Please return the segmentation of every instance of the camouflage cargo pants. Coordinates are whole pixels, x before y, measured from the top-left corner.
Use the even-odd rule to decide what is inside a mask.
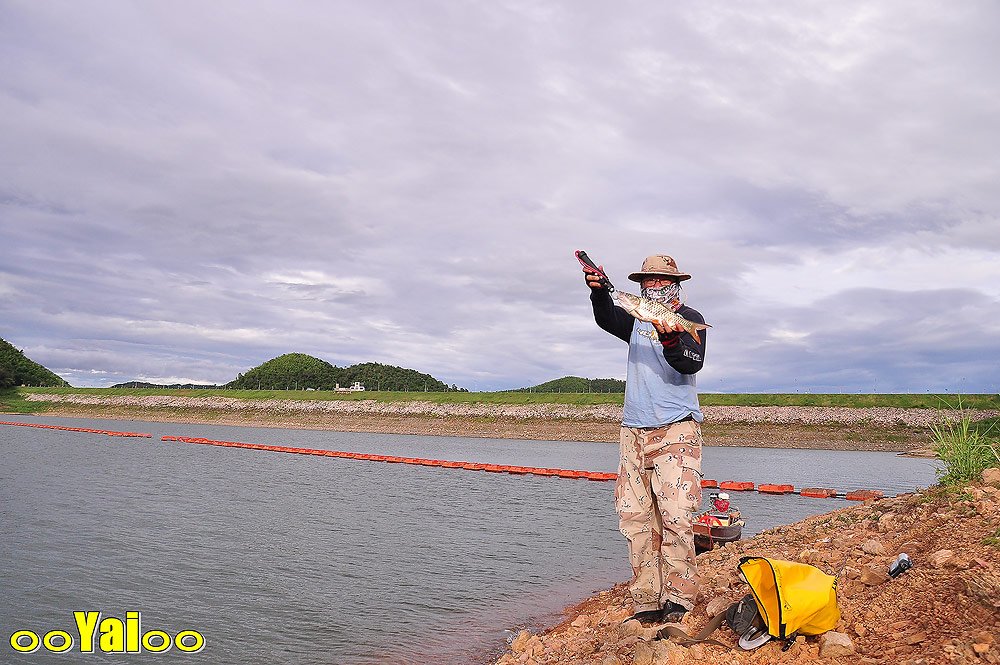
[[[686,421],[655,429],[621,428],[620,465],[615,491],[616,509],[620,519],[620,530],[627,540],[633,579],[630,586],[635,612],[660,609],[670,600],[689,609],[693,608],[698,580],[692,527],[693,515],[701,505],[701,432],[699,422]]]

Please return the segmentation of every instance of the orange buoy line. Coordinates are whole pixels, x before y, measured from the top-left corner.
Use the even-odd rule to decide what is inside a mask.
[[[618,479],[616,473],[595,472],[561,469],[518,466],[380,455],[338,451],[211,440],[198,437],[163,436],[160,441],[173,441],[289,453],[404,464],[516,475],[536,475],[572,479],[585,479],[595,481],[609,481]],[[758,486],[749,481],[722,481],[703,479],[701,483],[702,488],[716,488],[732,491],[756,491],[763,494],[779,495],[797,493],[791,484],[762,484]],[[802,496],[822,498],[843,497],[849,500],[862,500],[884,497],[882,492],[870,490],[857,490],[846,494],[829,489],[806,488],[797,492]]]
[[[41,424],[0,421],[0,425],[8,425],[30,427],[68,431],[94,433],[104,434],[110,436],[128,437],[151,438],[151,434],[147,433],[125,432],[111,431],[83,428],[79,428]]]
[[[390,456],[281,446],[262,445],[238,442],[212,440],[196,437],[163,436],[160,441],[173,441],[229,447],[234,447],[269,451],[384,462],[391,463],[401,463],[414,465],[521,475],[533,474],[542,476],[599,481],[617,480],[617,473],[610,473],[504,465]]]
[[[572,470],[516,466],[389,456],[358,453],[213,440],[197,437],[162,436],[160,441],[174,441],[290,453],[394,463],[402,463],[425,466],[522,475],[528,474],[571,479],[585,479],[595,481],[609,481],[617,479],[617,473],[592,472]],[[801,496],[817,498],[829,498],[842,497],[848,500],[859,501],[884,498],[884,492],[865,489],[856,490],[846,493],[826,488],[802,488],[797,492],[791,484],[761,484],[757,486],[751,481],[721,481],[702,479],[701,488],[716,488],[728,491],[756,491],[761,494],[778,495],[797,493]],[[18,422],[0,421],[0,425],[22,426],[67,431],[103,434],[110,436],[152,438],[150,433],[124,432]]]
[[[842,497],[848,500],[863,501],[869,499],[879,499],[884,497],[884,492],[865,489],[857,490],[845,493],[825,488],[803,488],[798,491],[790,484],[761,484],[755,487],[753,482],[731,481],[718,481],[704,478],[701,482],[702,488],[716,488],[729,491],[756,491],[761,494],[776,495],[792,494],[796,493],[801,496],[819,498],[829,498]]]

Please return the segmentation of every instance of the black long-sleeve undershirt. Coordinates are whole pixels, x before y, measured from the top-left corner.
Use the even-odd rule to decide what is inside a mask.
[[[665,335],[659,335],[664,357],[677,372],[684,374],[695,374],[703,367],[707,330],[699,330],[700,344],[688,333],[669,333]],[[623,309],[615,304],[607,289],[591,289],[591,298],[596,323],[604,330],[629,343],[631,338],[635,319]],[[689,321],[704,323],[704,317],[692,308],[682,305],[676,312]]]

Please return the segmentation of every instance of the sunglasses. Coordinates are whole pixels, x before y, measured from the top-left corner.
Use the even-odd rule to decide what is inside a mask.
[[[661,285],[667,285],[677,283],[677,280],[667,277],[644,277],[642,280],[642,286],[651,286],[656,284]]]

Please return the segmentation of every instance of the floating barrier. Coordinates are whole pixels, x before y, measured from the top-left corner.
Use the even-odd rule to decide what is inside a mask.
[[[880,491],[866,490],[855,490],[857,491],[848,492],[844,498],[848,500],[859,501],[863,501],[869,499],[878,499],[883,498],[884,494]]]
[[[395,464],[402,463],[413,465],[516,475],[534,475],[572,479],[584,479],[594,481],[617,481],[617,473],[580,471],[574,470],[441,460],[300,448],[213,440],[197,437],[162,436],[160,441],[173,441],[289,453],[302,454],[391,463]],[[758,485],[748,481],[721,481],[702,479],[701,488],[717,488],[721,490],[749,492],[754,491],[768,495],[780,495],[797,493],[792,484],[763,483]],[[798,491],[801,496],[820,498],[844,497],[849,500],[862,501],[871,498],[878,499],[884,496],[883,492],[871,490],[857,490],[844,494],[828,488],[805,488]],[[23,424],[0,422],[0,424]]]
[[[67,431],[103,434],[109,436],[114,436],[136,438],[150,438],[153,436],[148,433],[124,432],[102,430],[83,428],[79,428],[31,423],[25,423],[0,421],[0,425],[5,425],[29,427]]]
[[[837,492],[833,489],[819,488],[805,488],[800,491],[800,495],[802,496],[818,498],[831,498],[837,496]]]
[[[757,489],[758,493],[771,494],[779,494],[794,493],[794,486],[786,484],[781,485],[771,484],[760,484]]]

